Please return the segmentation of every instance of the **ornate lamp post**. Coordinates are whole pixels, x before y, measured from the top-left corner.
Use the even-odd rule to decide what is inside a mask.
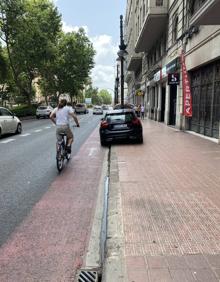
[[[118,94],[119,80],[119,72],[118,67],[119,67],[117,63],[117,69],[115,81],[115,91],[114,95],[115,93],[114,100],[114,105],[118,104]]]
[[[121,68],[120,73],[120,78],[121,102],[121,106],[123,109],[124,105],[124,64],[125,56],[128,54],[126,50],[127,45],[124,43],[123,28],[123,17],[124,16],[120,15],[120,41],[119,50],[117,54],[118,54],[118,59],[116,60],[120,60],[120,64]]]

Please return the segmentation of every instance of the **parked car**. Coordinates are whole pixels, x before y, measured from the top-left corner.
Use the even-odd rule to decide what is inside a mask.
[[[116,140],[123,140],[121,139],[130,140],[135,140],[140,143],[143,143],[143,138],[142,125],[140,120],[132,109],[121,109],[119,110],[114,110],[107,112],[101,122],[99,131],[100,135],[100,141],[102,146],[106,145],[110,142]]]
[[[0,107],[0,137],[5,134],[14,133],[18,133],[19,135],[22,131],[22,126],[21,122],[12,112],[7,109],[3,107]]]
[[[79,103],[75,105],[75,113],[81,114],[82,113],[86,114],[87,112],[88,114],[88,110],[86,104],[80,103]]]
[[[109,107],[106,105],[102,105],[102,109],[105,110],[109,110]]]
[[[130,103],[125,103],[123,106],[123,108],[121,104],[116,104],[114,107],[114,109],[123,109],[121,108],[126,109],[135,109],[135,105]]]
[[[93,114],[103,114],[103,110],[101,106],[94,106],[93,110]]]
[[[36,118],[38,119],[42,117],[43,118],[49,118],[50,115],[53,110],[53,109],[50,105],[46,106],[48,105],[42,105],[38,107],[36,111]]]

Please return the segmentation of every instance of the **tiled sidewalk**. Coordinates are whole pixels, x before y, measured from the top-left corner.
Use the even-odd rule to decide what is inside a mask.
[[[134,282],[163,281],[201,281],[205,282],[220,281],[220,146],[212,142],[190,134],[182,132],[153,121],[146,120],[142,123],[144,127],[144,145],[115,145],[112,149],[116,153],[118,165],[123,229],[123,257],[125,261],[125,271],[127,275],[124,281]]]

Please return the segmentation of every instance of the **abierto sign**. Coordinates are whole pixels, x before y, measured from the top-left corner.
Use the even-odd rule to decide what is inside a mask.
[[[192,99],[190,86],[189,79],[185,63],[185,57],[183,52],[182,50],[181,57],[182,74],[182,78],[183,94],[183,115],[187,117],[192,117]]]

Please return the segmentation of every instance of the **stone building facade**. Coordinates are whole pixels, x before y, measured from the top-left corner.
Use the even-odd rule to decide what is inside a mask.
[[[177,128],[190,130],[209,137],[220,139],[220,53],[220,9],[220,0],[128,0],[127,3],[125,21],[125,35],[127,46],[128,55],[126,61],[126,67],[127,71],[125,77],[128,90],[128,102],[137,104],[145,104],[147,117]],[[183,99],[182,76],[180,57],[183,51],[185,57],[186,67],[189,75],[192,98],[192,117],[188,118],[183,115]]]

